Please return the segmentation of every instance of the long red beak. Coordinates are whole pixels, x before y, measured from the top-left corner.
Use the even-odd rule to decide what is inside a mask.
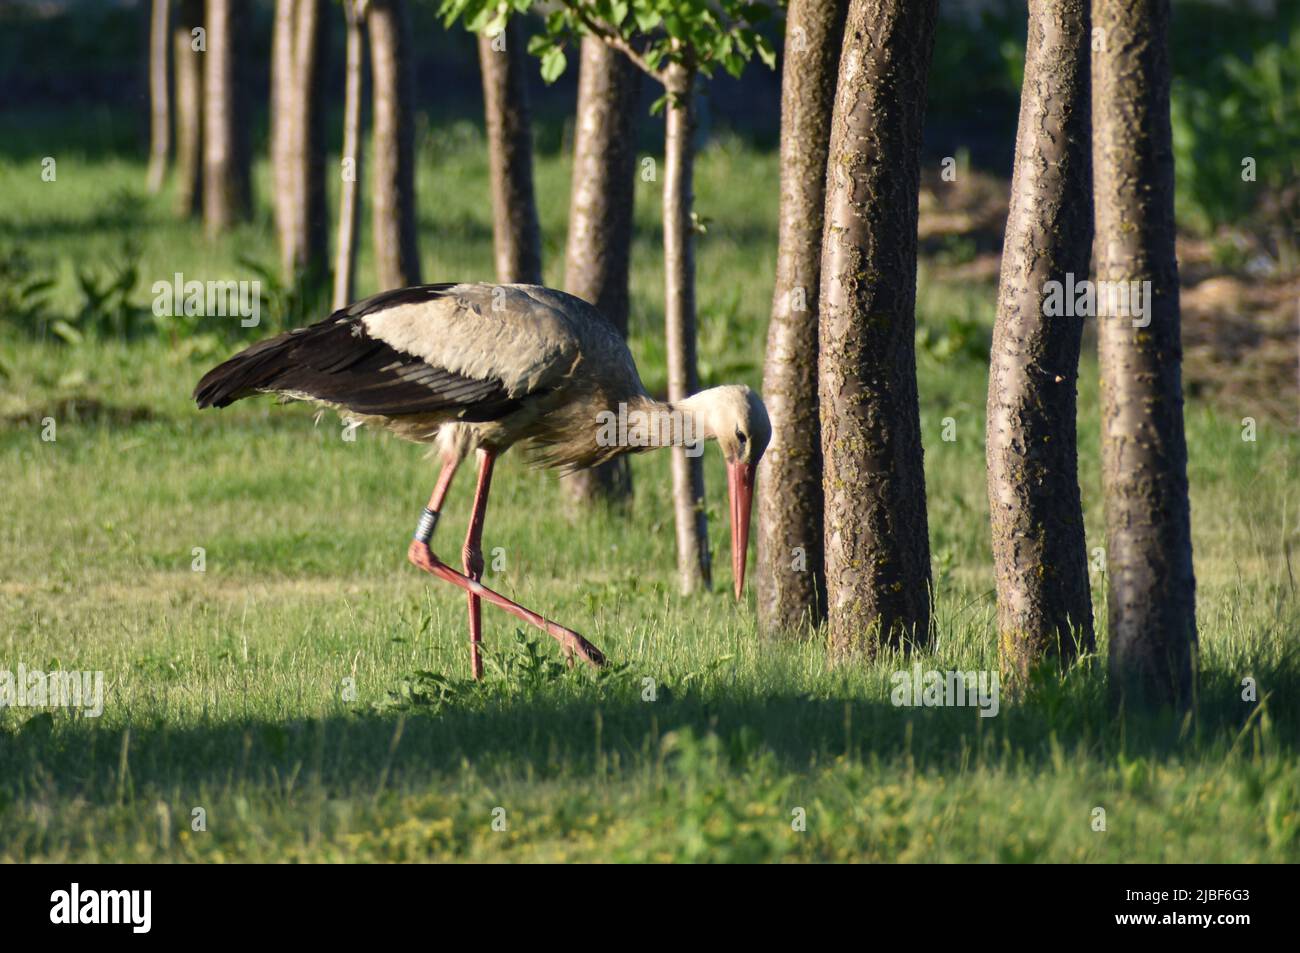
[[[737,462],[727,463],[732,543],[733,574],[735,598],[739,601],[742,597],[745,578],[755,471],[754,465]]]

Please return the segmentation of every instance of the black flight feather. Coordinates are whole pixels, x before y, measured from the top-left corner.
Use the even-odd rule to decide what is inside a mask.
[[[509,396],[501,380],[473,378],[429,363],[369,335],[362,318],[394,306],[427,301],[442,295],[452,285],[426,285],[386,292],[358,302],[309,327],[293,330],[253,345],[203,375],[193,394],[200,408],[223,407],[252,394],[266,392],[308,396],[362,414],[394,416],[454,411],[458,419],[475,422],[499,419],[520,407],[520,400]]]

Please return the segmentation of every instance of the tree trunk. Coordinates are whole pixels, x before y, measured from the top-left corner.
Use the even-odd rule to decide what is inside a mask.
[[[203,178],[203,156],[202,141],[203,119],[203,57],[207,54],[195,50],[192,29],[203,26],[202,0],[182,0],[172,37],[176,103],[176,212],[183,217],[197,217],[202,212]]]
[[[872,654],[880,642],[896,645],[928,641],[930,621],[930,564],[915,360],[915,300],[920,146],[937,0],[851,0],[842,50],[829,153],[819,322],[820,410],[824,464],[824,527],[830,644],[836,655],[857,649]]]
[[[821,448],[818,403],[818,306],[827,152],[847,0],[792,0],[788,9],[782,85],[781,192],[777,268],[762,390],[772,424],[773,438],[760,465],[758,485],[758,625],[764,634],[795,634],[819,623],[825,614],[825,581],[822,538],[823,509]]]
[[[344,0],[345,15],[347,20],[346,45],[346,65],[343,142],[338,235],[334,273],[333,308],[337,310],[346,307],[354,298],[359,218],[359,183],[361,175],[361,139],[366,0]]]
[[[291,114],[288,156],[291,168],[291,204],[294,209],[289,274],[303,274],[309,286],[322,287],[328,276],[328,214],[325,184],[324,72],[328,46],[327,14],[324,0],[297,0],[294,34],[293,95],[290,105]]]
[[[593,37],[585,37],[582,42],[565,279],[565,290],[595,305],[626,338],[628,330],[630,248],[632,233],[635,185],[635,121],[640,71],[623,55]],[[631,475],[628,457],[622,456],[601,466],[577,472],[565,478],[573,502],[624,500],[631,495]]]
[[[250,216],[251,208],[248,138],[249,117],[246,110],[245,79],[247,72],[240,60],[239,52],[246,44],[247,0],[207,0],[207,50],[204,54],[204,91],[205,95],[203,211],[208,235],[217,235]]]
[[[170,11],[170,0],[153,0],[151,12],[149,50],[149,85],[151,106],[150,157],[147,173],[147,188],[150,193],[157,193],[161,188],[166,174],[171,144],[171,112],[169,79]]]
[[[1083,281],[1090,268],[1092,232],[1089,74],[1090,20],[1087,0],[1030,0],[1025,70],[1010,205],[1003,251],[999,301],[992,346],[987,411],[988,490],[997,591],[1000,662],[1005,677],[1022,682],[1035,667],[1050,659],[1064,667],[1094,644],[1082,506],[1077,473],[1076,396],[1083,316],[1047,313],[1048,282]]]
[[[679,401],[699,390],[696,348],[696,332],[693,201],[694,70],[687,66],[672,63],[666,71],[667,106],[663,206],[666,347],[669,402]],[[711,560],[708,543],[702,455],[688,456],[686,448],[679,446],[672,448],[672,472],[679,579],[683,595],[711,586]]]
[[[294,77],[296,8],[298,0],[276,0],[273,20],[271,57],[271,104],[269,124],[271,169],[273,188],[272,203],[279,250],[282,275],[286,281],[291,282],[295,272],[293,243],[295,211],[293,207],[293,167],[290,155],[293,133],[295,85]]]
[[[273,35],[271,149],[275,190],[274,207],[284,280],[291,284],[303,276],[311,286],[320,284],[327,272],[326,207],[324,159],[323,72],[328,38],[322,0],[277,0]]]
[[[1186,707],[1192,701],[1197,637],[1182,393],[1179,288],[1175,253],[1174,172],[1170,125],[1169,0],[1094,0],[1093,24],[1104,41],[1093,57],[1094,175],[1098,282],[1150,282],[1145,317],[1109,316],[1099,309],[1099,346],[1102,382],[1102,460],[1106,518],[1111,691],[1120,704]]]
[[[478,35],[478,46],[484,96],[494,223],[494,252],[497,280],[503,283],[542,284],[541,242],[533,184],[531,127],[525,78],[528,63],[525,54],[525,41],[518,17],[512,16],[502,32],[494,36]]]
[[[416,221],[411,44],[410,22],[405,0],[372,0],[368,14],[372,70],[373,112],[372,148],[374,157],[373,234],[378,285],[381,291],[420,283]]]

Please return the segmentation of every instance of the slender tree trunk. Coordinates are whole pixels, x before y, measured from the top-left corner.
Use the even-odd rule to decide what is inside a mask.
[[[309,285],[322,286],[328,277],[328,213],[325,183],[325,123],[324,78],[328,45],[328,20],[325,0],[297,0],[294,59],[294,91],[289,158],[292,165],[292,197],[295,210],[292,246],[294,270],[305,276]]]
[[[497,280],[503,283],[542,284],[541,242],[533,184],[531,127],[525,78],[528,67],[523,31],[517,16],[512,16],[501,33],[494,36],[479,35],[478,42],[485,106],[494,225],[494,249]]]
[[[344,127],[338,235],[334,273],[333,309],[345,308],[354,298],[359,218],[359,183],[361,175],[361,142],[366,0],[343,0],[347,22]]]
[[[295,255],[293,250],[294,218],[292,177],[294,171],[290,156],[293,123],[295,29],[297,0],[275,0],[272,34],[271,65],[270,153],[273,188],[272,203],[279,250],[282,275],[287,282],[293,280]]]
[[[879,643],[920,643],[928,641],[931,609],[930,564],[914,346],[918,202],[921,133],[938,0],[851,0],[842,50],[829,153],[819,322],[820,406],[824,468],[826,566],[830,643],[836,654],[859,649],[871,654]]]
[[[986,445],[991,529],[997,588],[1000,661],[1004,675],[1022,682],[1034,667],[1050,659],[1064,667],[1094,644],[1082,506],[1077,473],[1076,396],[1083,316],[1048,312],[1049,282],[1084,281],[1090,267],[1092,232],[1089,64],[1090,32],[1089,0],[1030,0],[1028,38],[1017,144],[990,367]]]
[[[281,267],[286,282],[304,277],[309,285],[318,286],[327,275],[327,216],[324,174],[323,72],[328,39],[324,0],[277,0],[273,38],[272,83],[272,157],[274,169],[276,222],[281,254]]]
[[[383,290],[418,284],[420,279],[416,218],[412,90],[411,31],[405,0],[372,0],[368,15],[372,70],[373,112],[372,152],[374,157],[373,234],[378,285]]]
[[[1175,251],[1174,174],[1170,119],[1169,0],[1093,0],[1093,26],[1100,29],[1100,49],[1093,53],[1094,174],[1098,282],[1149,282],[1145,316],[1109,316],[1099,308],[1099,345],[1102,381],[1102,460],[1106,518],[1111,690],[1116,700],[1124,705],[1188,707],[1193,697],[1197,632],[1182,394],[1179,288]]]
[[[149,83],[151,107],[150,157],[147,175],[147,191],[156,194],[161,188],[166,174],[171,145],[171,112],[169,74],[170,16],[170,0],[153,0],[151,12],[149,60]]]
[[[240,51],[246,44],[247,0],[207,0],[207,50],[204,54],[204,88],[205,98],[203,211],[209,235],[221,234],[237,222],[248,218],[251,212],[251,188],[249,168],[248,131],[249,118],[246,109],[245,80],[246,70],[241,63]]]
[[[595,305],[626,338],[628,330],[629,272],[635,188],[635,119],[640,71],[624,56],[594,37],[585,37],[582,42],[565,280],[566,291]],[[626,455],[603,465],[565,477],[573,501],[622,500],[631,495],[631,472]]]
[[[678,401],[699,390],[696,348],[696,327],[693,206],[694,116],[694,69],[681,63],[668,66],[666,78],[667,107],[663,201],[663,223],[665,271],[665,319],[669,402]],[[711,586],[711,560],[708,543],[702,456],[688,456],[686,448],[678,446],[672,449],[672,473],[679,576],[682,592],[687,594]]]
[[[818,309],[827,153],[847,0],[791,0],[787,13],[782,90],[781,175],[780,225],[776,276],[762,391],[773,429],[773,438],[761,463],[758,484],[758,624],[764,634],[794,634],[819,623],[825,614],[825,581],[822,538],[823,506],[818,390]]]
[[[183,217],[197,217],[202,212],[203,178],[203,57],[207,54],[194,49],[195,39],[190,31],[204,25],[202,0],[182,0],[172,37],[176,103],[176,212]]]

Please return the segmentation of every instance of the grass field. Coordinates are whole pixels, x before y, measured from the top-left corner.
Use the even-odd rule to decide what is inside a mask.
[[[757,639],[751,601],[737,608],[729,595],[722,468],[713,448],[706,455],[718,581],[714,593],[685,600],[675,593],[667,457],[635,460],[636,500],[627,513],[570,513],[556,479],[506,459],[498,472],[487,526],[488,584],[583,632],[617,664],[601,675],[564,669],[551,642],[486,609],[489,678],[469,684],[464,597],[406,565],[405,544],[435,475],[421,449],[363,429],[349,442],[337,420],[262,400],[200,415],[187,397],[198,375],[233,346],[220,337],[57,343],[0,329],[0,667],[104,671],[107,701],[101,717],[0,708],[0,860],[197,861],[469,860],[1294,861],[1300,858],[1300,607],[1290,552],[1300,540],[1300,439],[1262,419],[1255,442],[1243,441],[1239,415],[1191,402],[1187,414],[1201,649],[1197,710],[1184,722],[1113,715],[1105,705],[1105,575],[1092,574],[1103,657],[982,719],[972,710],[893,707],[890,675],[919,661],[925,669],[996,669],[982,428],[993,286],[945,281],[941,264],[926,261],[920,278],[921,396],[937,599],[937,638],[930,653],[831,668],[821,643],[773,644]],[[239,258],[274,261],[264,166],[258,220],[217,244],[169,216],[169,199],[142,195],[143,164],[70,148],[58,156],[58,181],[41,183],[39,158],[0,160],[0,239],[57,269],[54,310],[76,311],[75,268],[98,265],[138,241],[142,307],[154,280],[253,277]],[[696,190],[709,230],[698,245],[703,378],[758,384],[775,249],[776,157],[717,142],[702,155]],[[490,219],[480,143],[461,128],[427,140],[421,154],[421,235],[425,280],[490,280]],[[650,387],[663,386],[657,184],[639,183],[632,348]],[[1096,360],[1087,356],[1081,380],[1081,471],[1091,548],[1102,546]],[[537,167],[549,284],[561,284],[568,163],[544,154]],[[463,473],[434,544],[448,557],[458,552],[470,498]],[[1259,704],[1242,700],[1244,678],[1256,680]],[[372,291],[368,251],[362,258],[363,293]],[[55,418],[57,440],[42,440],[44,417]],[[945,417],[954,418],[956,440],[940,439]]]

